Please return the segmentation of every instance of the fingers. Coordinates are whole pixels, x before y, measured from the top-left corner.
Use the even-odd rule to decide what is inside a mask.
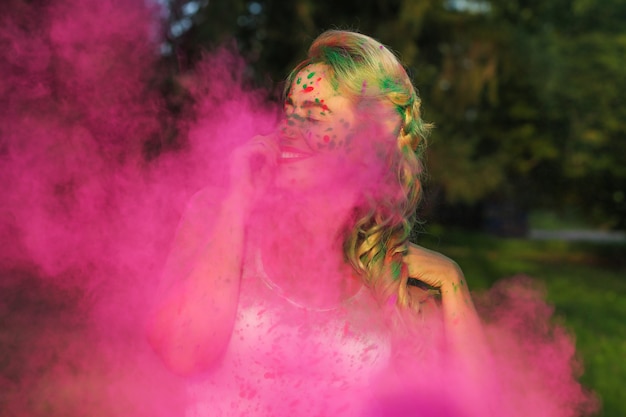
[[[258,135],[252,138],[249,143],[252,144],[257,144],[268,147],[272,151],[279,153],[278,137],[274,134],[268,135]]]
[[[256,136],[233,152],[230,163],[231,187],[232,192],[252,198],[257,194],[265,189],[272,179],[277,165],[279,150],[277,142],[274,136]]]
[[[420,280],[431,286],[440,287],[447,282],[455,282],[463,278],[463,274],[457,263],[445,256],[437,252],[412,244],[410,244],[408,253],[405,255],[404,260],[407,266],[409,276]]]
[[[248,163],[250,182],[257,188],[264,189],[271,181],[275,171],[277,164],[279,152],[277,144],[273,137],[263,136],[257,136],[251,140],[248,146],[249,158]]]
[[[248,145],[249,146],[248,150],[250,153],[249,164],[250,162],[250,171],[251,175],[255,176],[259,175],[264,176],[271,175],[275,168],[278,160],[279,150],[277,142],[273,136],[255,136]]]

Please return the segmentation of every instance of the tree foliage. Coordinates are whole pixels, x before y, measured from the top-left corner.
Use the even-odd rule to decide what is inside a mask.
[[[423,97],[426,118],[437,126],[432,137],[427,164],[430,172],[429,189],[444,197],[441,201],[431,197],[431,204],[475,204],[487,201],[505,201],[524,209],[541,208],[563,209],[569,206],[580,206],[591,221],[607,227],[626,227],[626,103],[621,92],[626,90],[626,71],[622,68],[626,53],[626,0],[558,0],[547,2],[539,0],[365,0],[325,1],[303,0],[213,0],[209,1],[170,0],[170,29],[182,20],[188,21],[178,33],[169,32],[172,61],[183,70],[192,66],[202,52],[224,41],[234,41],[250,64],[250,75],[266,87],[275,87],[295,63],[302,58],[310,41],[324,29],[335,28],[358,30],[376,37],[396,51],[407,67]]]

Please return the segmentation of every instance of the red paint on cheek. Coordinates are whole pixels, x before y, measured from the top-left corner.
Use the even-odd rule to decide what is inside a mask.
[[[305,88],[304,91],[306,93],[310,92],[314,90],[314,88],[310,86],[309,86]]]
[[[323,140],[325,143],[329,143],[330,139],[331,138],[327,135],[324,135]]]

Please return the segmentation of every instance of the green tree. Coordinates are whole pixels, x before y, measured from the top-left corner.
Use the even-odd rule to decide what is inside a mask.
[[[257,82],[277,90],[287,71],[300,59],[311,40],[324,29],[337,28],[360,30],[393,47],[408,68],[423,97],[426,119],[436,122],[427,161],[430,173],[429,189],[444,198],[430,198],[431,210],[436,213],[446,204],[478,205],[482,202],[500,200],[525,209],[546,207],[559,209],[578,204],[595,223],[609,227],[626,227],[626,189],[624,124],[626,105],[620,94],[626,87],[626,72],[621,68],[626,52],[626,31],[622,23],[626,17],[626,0],[559,0],[548,2],[537,0],[481,0],[458,2],[447,0],[348,0],[340,2],[304,0],[212,1],[171,0],[172,22],[178,33],[169,32],[172,61],[184,69],[193,67],[201,52],[229,39],[236,40],[239,50],[250,64],[250,73]]]

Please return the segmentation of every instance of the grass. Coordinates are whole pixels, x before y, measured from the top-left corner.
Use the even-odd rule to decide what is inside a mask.
[[[594,226],[587,221],[586,221],[580,212],[573,208],[559,212],[548,210],[534,210],[529,213],[529,222],[532,228],[547,230],[578,229],[587,229]]]
[[[626,405],[622,397],[623,386],[626,382],[626,244],[597,244],[557,241],[533,241],[529,240],[491,237],[480,234],[433,227],[418,236],[418,243],[443,253],[457,261],[464,271],[470,287],[475,290],[487,289],[499,279],[519,274],[531,276],[545,285],[548,301],[554,305],[557,317],[575,334],[578,352],[582,357],[585,369],[581,382],[596,392],[602,403],[601,417],[617,417],[626,416]]]

